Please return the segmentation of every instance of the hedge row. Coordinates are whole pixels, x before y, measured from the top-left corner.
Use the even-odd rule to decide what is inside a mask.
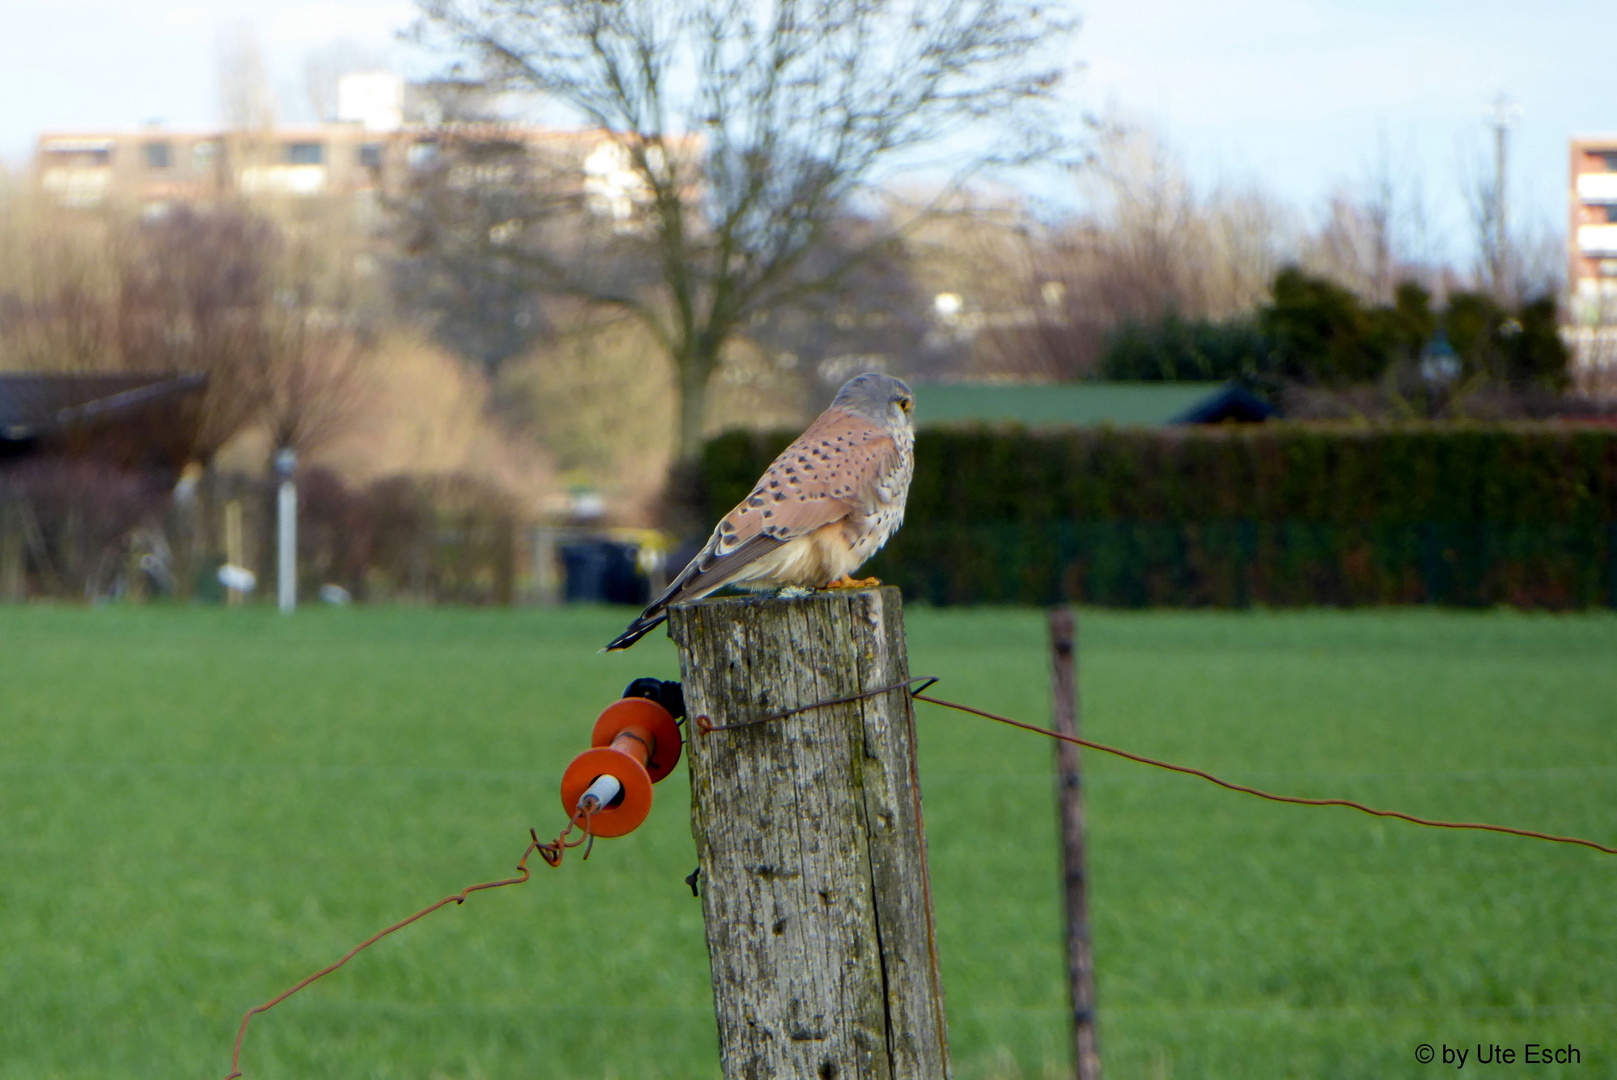
[[[1617,431],[1547,425],[1332,427],[1275,424],[1237,428],[1015,430],[972,428],[924,431],[917,437],[917,463],[904,528],[872,565],[870,571],[934,603],[1050,603],[1067,600],[1119,606],[1351,605],[1426,602],[1566,608],[1617,605]],[[790,436],[730,433],[708,444],[704,471],[710,511],[715,517],[739,500]]]

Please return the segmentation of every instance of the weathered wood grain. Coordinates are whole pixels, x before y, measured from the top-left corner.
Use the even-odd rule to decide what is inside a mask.
[[[1093,961],[1089,924],[1086,855],[1086,837],[1079,746],[1062,740],[1053,740],[1057,778],[1058,819],[1062,841],[1068,968],[1076,1080],[1100,1080],[1101,1068],[1098,1042]],[[1078,738],[1079,734],[1077,620],[1071,608],[1056,608],[1049,613],[1052,654],[1052,701],[1055,731]]]
[[[938,1080],[951,1076],[929,888],[911,699],[899,690],[743,728],[702,734],[688,722],[693,829],[698,855],[725,1080]],[[723,725],[900,682],[909,677],[900,596],[894,588],[819,593],[799,599],[728,599],[678,606],[671,613],[671,633],[679,645],[688,713]]]

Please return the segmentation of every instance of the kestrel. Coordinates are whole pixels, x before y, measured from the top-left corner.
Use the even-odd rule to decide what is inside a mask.
[[[667,588],[607,649],[626,649],[666,619],[668,605],[702,597],[728,584],[752,589],[846,587],[875,583],[854,581],[848,576],[881,548],[901,524],[913,469],[913,393],[902,380],[869,372],[846,382],[830,405],[768,468],[748,497],[723,518],[704,547]]]

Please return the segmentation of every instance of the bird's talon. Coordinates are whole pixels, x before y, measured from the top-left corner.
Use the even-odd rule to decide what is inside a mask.
[[[861,579],[854,579],[847,575],[843,576],[829,583],[825,588],[832,589],[865,588],[880,586],[881,582],[878,578],[872,577]]]

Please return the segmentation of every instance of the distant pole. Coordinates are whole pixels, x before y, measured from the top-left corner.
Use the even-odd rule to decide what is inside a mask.
[[[1493,291],[1495,299],[1503,303],[1507,301],[1507,278],[1510,270],[1506,190],[1508,133],[1519,117],[1522,109],[1501,92],[1487,110],[1487,122],[1493,128],[1494,136],[1495,179],[1493,189],[1493,232],[1490,256]]]
[[[543,606],[552,606],[562,602],[562,583],[557,564],[559,544],[559,531],[551,525],[539,525],[529,530],[530,548],[530,565],[532,587],[530,601]]]
[[[1075,1071],[1078,1080],[1099,1080],[1101,1073],[1097,1036],[1093,966],[1088,913],[1085,824],[1082,795],[1079,746],[1059,740],[1054,743],[1058,785],[1057,799],[1063,854],[1069,985],[1072,1014]],[[1055,731],[1075,737],[1079,736],[1079,706],[1077,688],[1077,636],[1075,615],[1070,608],[1056,608],[1048,612],[1052,651],[1052,694]]]
[[[242,505],[240,499],[231,499],[224,506],[226,553],[226,561],[234,567],[242,567],[245,562],[243,551],[243,526]],[[243,591],[234,587],[227,587],[226,591],[227,603],[231,606],[240,605],[243,599]]]
[[[25,578],[25,550],[20,511],[13,504],[14,499],[21,498],[0,487],[0,602],[22,602],[26,597]]]
[[[278,598],[280,611],[285,615],[295,611],[297,601],[296,588],[297,496],[294,476],[296,465],[296,453],[290,448],[283,448],[277,454],[275,460],[276,472],[280,479],[278,499]]]
[[[917,773],[912,700],[903,689],[704,735],[693,718],[686,722],[692,790],[692,830],[696,842],[724,1080],[948,1080],[951,1074]],[[680,651],[687,714],[721,726],[900,683],[909,676],[899,591],[888,587],[816,593],[799,599],[706,601],[672,608],[670,628]]]

